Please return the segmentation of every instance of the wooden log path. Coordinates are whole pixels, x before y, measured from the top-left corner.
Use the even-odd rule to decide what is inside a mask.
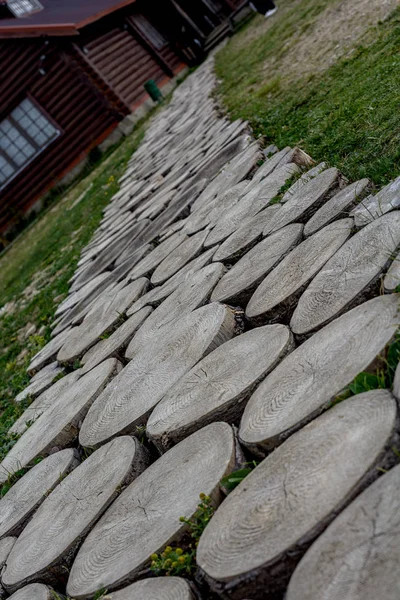
[[[400,593],[398,526],[400,487],[400,422],[397,404],[400,400],[399,332],[400,322],[400,177],[379,191],[368,178],[349,183],[335,167],[316,163],[300,148],[264,148],[245,122],[224,117],[212,94],[216,85],[212,56],[177,88],[170,102],[153,117],[91,241],[83,249],[67,295],[56,310],[50,341],[32,358],[28,370],[32,380],[13,400],[28,405],[10,429],[10,448],[0,463],[0,596],[16,600],[93,600],[106,590],[106,600],[321,600],[398,600]],[[191,555],[189,568],[155,574],[151,569],[152,555],[162,553],[168,544]],[[181,517],[201,519],[201,536],[197,547]],[[197,512],[201,494],[210,495],[215,516]],[[239,485],[230,492],[225,477]]]

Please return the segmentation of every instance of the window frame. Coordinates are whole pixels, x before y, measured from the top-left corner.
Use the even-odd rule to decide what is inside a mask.
[[[35,153],[20,166],[9,156],[6,151],[0,148],[0,154],[15,170],[13,174],[4,182],[0,184],[0,192],[2,191],[31,164],[52,144],[64,134],[64,130],[60,126],[48,113],[31,94],[27,93],[22,99],[9,110],[8,114],[0,118],[0,124],[8,120],[11,124],[28,143],[35,149]],[[57,135],[50,139],[41,147],[37,142],[10,114],[21,105],[24,100],[29,100],[38,111],[55,130]]]

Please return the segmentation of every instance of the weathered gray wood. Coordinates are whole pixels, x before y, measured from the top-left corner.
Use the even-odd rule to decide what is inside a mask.
[[[184,228],[184,232],[191,235],[208,226],[213,227],[222,214],[229,210],[238,203],[248,185],[247,181],[244,182],[241,182],[220,193],[212,200],[205,205],[200,207],[197,211],[192,211],[191,215],[188,218]]]
[[[146,306],[157,306],[175,291],[178,287],[182,285],[197,272],[210,263],[217,248],[216,246],[204,252],[199,256],[191,261],[161,286],[152,289],[140,298],[127,312],[128,316],[134,314]]]
[[[146,278],[140,278],[118,291],[112,291],[104,302],[99,306],[92,309],[86,316],[81,325],[72,329],[59,352],[58,351],[57,360],[62,363],[66,363],[71,362],[82,356],[85,352],[99,340],[101,336],[109,332],[116,327],[122,316],[127,310],[147,289],[149,283]]]
[[[152,307],[144,307],[121,325],[109,338],[102,340],[87,352],[82,359],[83,367],[81,370],[82,375],[86,373],[105,360],[111,357],[122,358],[125,350],[135,334],[152,311]]]
[[[394,292],[400,284],[400,252],[394,259],[384,279],[384,287],[386,291],[390,292]]]
[[[128,245],[131,245],[133,254],[134,249],[138,249],[150,240],[146,238],[146,231],[150,223],[144,220],[131,227],[132,229],[116,240],[105,249],[89,266],[86,270],[81,273],[74,283],[74,289],[77,290],[94,278],[111,267],[115,261],[122,253]],[[132,240],[136,238],[136,243],[132,248]]]
[[[157,286],[167,281],[190,261],[196,258],[202,251],[204,242],[209,232],[200,232],[185,240],[160,263],[152,275],[150,280],[152,285]]]
[[[143,258],[132,270],[129,274],[131,281],[151,272],[177,247],[189,238],[180,232],[178,232],[165,241],[155,247],[153,251]]]
[[[343,507],[369,483],[378,477],[378,467],[387,466],[390,445],[393,441],[398,421],[396,401],[386,390],[376,390],[342,402],[294,435],[268,457],[231,493],[212,519],[201,538],[197,553],[197,561],[215,589],[222,592],[229,587],[229,597],[237,600],[247,596],[258,600],[267,596],[276,597],[284,590],[292,570],[310,542],[318,535]]]
[[[195,591],[193,583],[191,584],[185,579],[177,577],[156,577],[158,578],[147,579],[139,581],[120,591],[110,594],[110,600],[151,600],[155,599],[160,600],[195,600],[198,596]]]
[[[272,217],[280,209],[280,204],[275,204],[266,208],[257,214],[244,220],[243,224],[224,241],[214,255],[213,260],[224,262],[233,262],[240,257],[253,246],[263,238],[263,231]]]
[[[71,373],[67,374],[63,378],[56,382],[48,389],[39,396],[27,407],[23,413],[15,422],[9,430],[9,434],[22,434],[28,427],[32,423],[52,405],[58,397],[61,394],[77,381],[81,375],[81,370],[77,369]]]
[[[252,330],[225,343],[203,359],[167,393],[151,414],[146,428],[148,437],[159,449],[164,450],[211,422],[221,420],[230,423],[238,422],[251,392],[256,386],[294,347],[293,337],[288,329],[282,325],[272,325]]]
[[[192,205],[192,211],[194,212],[214,198],[218,194],[232,187],[244,179],[250,173],[262,156],[257,142],[255,142],[229,162],[226,165],[207,187]]]
[[[251,298],[246,308],[246,316],[255,323],[262,322],[287,322],[296,306],[297,300],[303,289],[323,266],[347,240],[350,236],[353,223],[352,219],[348,218],[337,221],[327,226],[303,242],[281,261],[267,276],[259,286]]]
[[[267,177],[274,171],[289,163],[294,163],[303,167],[309,167],[314,164],[311,158],[303,151],[296,147],[294,148],[286,147],[281,151],[274,154],[271,158],[267,159],[264,163],[256,172],[251,181],[253,186]]]
[[[271,200],[275,198],[281,188],[289,178],[299,171],[297,165],[290,163],[274,171],[269,177],[264,179],[250,190],[246,195],[241,198],[239,202],[224,214],[223,213],[215,226],[209,234],[204,244],[206,248],[214,245],[224,240],[240,227],[245,219],[255,215],[268,206]]]
[[[31,383],[39,381],[42,377],[46,378],[52,374],[53,372],[54,376],[57,376],[60,372],[60,367],[59,362],[55,361],[45,366],[47,367],[44,367],[34,375],[31,378]]]
[[[356,303],[368,298],[368,294],[381,274],[393,259],[400,244],[400,211],[383,216],[374,221],[360,231],[343,245],[341,249],[329,260],[313,280],[301,297],[291,320],[290,326],[295,334],[303,335],[317,329],[331,320]]]
[[[121,365],[114,359],[109,359],[88,373],[74,384],[56,399],[54,403],[31,425],[8,453],[0,465],[0,482],[6,481],[10,474],[23,468],[40,456],[47,456],[56,448],[60,449],[69,445],[78,437],[79,427],[82,420],[86,415],[89,408],[94,401],[120,369]]]
[[[346,216],[349,212],[366,193],[371,186],[370,179],[363,179],[347,186],[325,203],[312,217],[306,224],[304,230],[304,235],[308,237],[323,227],[341,216]]]
[[[330,404],[343,388],[347,385],[361,372],[366,370],[387,345],[397,330],[399,319],[399,298],[395,295],[377,297],[357,307],[337,319],[318,332],[283,360],[278,366],[264,381],[249,400],[242,419],[239,434],[242,441],[246,445],[262,452],[274,448],[294,431],[310,420]]]
[[[393,181],[382,189],[379,193],[374,196],[370,196],[359,204],[350,214],[355,220],[356,227],[362,227],[385,214],[400,207],[400,177],[399,177]]]
[[[156,577],[156,578],[139,581],[117,592],[109,594],[109,600],[195,600],[195,597],[188,582],[184,579],[177,577]]]
[[[32,515],[49,494],[60,482],[70,472],[79,464],[73,449],[65,449],[50,456],[42,461],[27,472],[22,478],[17,481],[0,501],[0,538],[7,536],[19,536]]]
[[[327,600],[397,600],[400,595],[400,580],[398,568],[399,560],[399,532],[398,528],[400,504],[400,465],[391,470],[368,488],[341,513],[311,547],[301,561],[293,575],[288,590],[287,600],[318,600],[322,597]]]
[[[134,438],[125,436],[114,440],[94,453],[62,481],[42,504],[19,537],[8,558],[5,570],[2,575],[2,582],[6,589],[12,591],[37,579],[54,585],[72,562],[74,555],[82,541],[98,519],[119,494],[123,488],[139,476],[149,464],[149,459],[146,449]]]
[[[212,301],[229,302],[244,306],[256,288],[262,280],[281,259],[300,242],[302,236],[303,226],[297,223],[287,226],[285,229],[270,236],[255,246],[240,259],[222,278],[215,288],[211,297]]]
[[[28,373],[32,375],[41,369],[45,366],[54,361],[60,349],[63,345],[69,334],[71,327],[69,326],[49,341],[33,358],[27,369]]]
[[[317,165],[309,170],[302,174],[300,178],[294,182],[284,195],[281,200],[282,204],[288,201],[295,194],[299,191],[301,187],[307,183],[312,179],[328,168],[327,163],[323,162]]]
[[[296,221],[305,223],[320,206],[324,202],[337,190],[341,182],[340,175],[336,168],[332,168],[324,171],[319,175],[312,179],[298,190],[282,207],[280,211],[274,216],[264,230],[264,235],[267,235],[282,228],[287,225]]]
[[[82,425],[79,438],[81,446],[94,447],[118,434],[135,432],[137,427],[144,424],[151,411],[173,385],[207,354],[233,336],[235,327],[234,314],[227,307],[214,303],[201,308],[162,330],[158,336],[154,336],[138,351],[133,359],[104,391],[92,407]]]
[[[2,570],[11,551],[16,541],[16,537],[6,537],[0,540],[0,570]]]
[[[221,500],[219,485],[220,479],[231,472],[235,464],[235,443],[231,427],[225,423],[214,423],[191,436],[165,454],[124,491],[95,527],[84,542],[72,567],[67,587],[67,593],[77,600],[90,597],[102,586],[112,592],[115,588],[133,582],[138,574],[149,562],[151,554],[163,550],[168,543],[180,540],[186,528],[179,520],[180,516],[191,517],[198,507],[200,492],[211,496],[217,506]]]
[[[57,366],[50,369],[43,369],[33,378],[28,386],[21,392],[15,397],[15,402],[19,403],[29,397],[31,398],[35,398],[48,389],[52,384],[54,380],[57,376],[62,374],[64,370],[61,366]],[[47,370],[45,372],[41,372]]]
[[[57,599],[63,600],[64,596],[60,594],[54,595],[53,590],[44,584],[34,583],[23,588],[19,590],[9,597],[9,600],[52,600]]]
[[[160,304],[148,318],[136,334],[129,345],[125,355],[129,359],[134,357],[136,353],[156,335],[165,326],[179,320],[183,316],[205,304],[210,298],[212,291],[225,272],[224,266],[220,263],[214,263],[205,267],[188,278],[165,300]]]

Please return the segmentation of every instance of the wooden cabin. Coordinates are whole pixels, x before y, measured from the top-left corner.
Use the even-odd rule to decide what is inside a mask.
[[[198,62],[206,49],[226,34],[227,20],[243,4],[241,0],[0,0],[0,233],[7,231],[47,192],[114,131],[125,118],[140,107],[148,98],[143,86],[151,78],[163,89],[186,65]]]

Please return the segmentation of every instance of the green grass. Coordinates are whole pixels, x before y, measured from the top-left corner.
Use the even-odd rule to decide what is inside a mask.
[[[141,122],[135,129],[132,135],[125,139],[112,154],[103,160],[93,171],[56,202],[27,230],[16,241],[0,258],[0,307],[11,301],[15,303],[15,309],[10,313],[0,317],[0,460],[17,440],[16,436],[10,437],[5,434],[26,407],[27,403],[16,406],[12,400],[30,382],[26,370],[31,359],[50,338],[50,328],[57,305],[68,292],[69,280],[75,271],[81,250],[90,240],[101,219],[103,210],[119,187],[118,180],[125,170],[129,159],[138,146],[144,134],[145,123]],[[35,325],[40,334],[25,338],[21,332],[29,323]],[[88,190],[82,200],[73,207],[74,203],[83,193]],[[28,286],[33,288],[31,294],[25,293]]]
[[[261,134],[280,147],[298,145],[318,161],[324,160],[337,167],[351,180],[369,176],[379,187],[399,175],[400,165],[400,122],[398,118],[400,103],[400,9],[395,10],[389,18],[364,36],[370,44],[354,49],[349,57],[340,59],[335,65],[320,73],[301,77],[296,81],[285,81],[285,72],[279,72],[279,59],[292,47],[314,22],[317,16],[333,1],[323,0],[301,0],[288,8],[277,22],[253,40],[250,34],[257,21],[250,24],[216,56],[217,73],[222,82],[219,89],[220,97],[233,118],[248,119],[256,134]],[[273,57],[278,68],[266,82],[265,64]]]

